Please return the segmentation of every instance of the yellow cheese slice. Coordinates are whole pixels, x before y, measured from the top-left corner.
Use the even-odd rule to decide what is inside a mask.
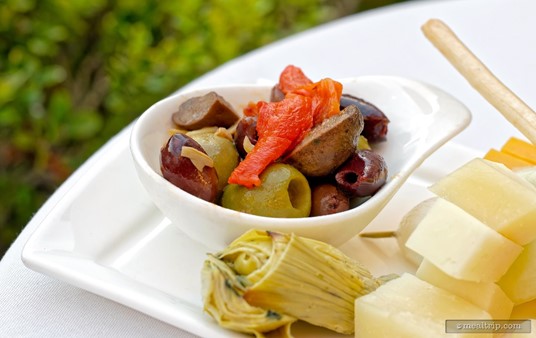
[[[532,144],[517,138],[511,137],[503,146],[501,149],[501,152],[507,153],[526,161],[536,165],[536,146],[532,145]]]

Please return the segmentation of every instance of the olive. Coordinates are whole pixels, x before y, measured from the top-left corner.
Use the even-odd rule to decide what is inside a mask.
[[[281,89],[278,84],[274,86],[273,86],[271,90],[270,97],[270,102],[277,102],[282,101],[285,97],[285,95]]]
[[[351,198],[371,196],[385,184],[388,172],[384,158],[379,154],[371,150],[358,150],[339,168],[335,175],[335,179],[338,186],[341,190]]]
[[[304,175],[295,168],[289,165],[280,163],[275,163],[267,167],[260,176],[261,181],[261,185],[250,189],[240,185],[234,184],[230,184],[225,187],[222,198],[222,206],[231,209],[255,215],[272,217],[289,218],[305,217],[309,216],[311,207],[311,192],[308,181]]]
[[[358,107],[363,116],[364,122],[364,126],[362,134],[368,141],[372,142],[385,141],[388,130],[388,123],[390,122],[386,115],[376,106],[360,98],[347,94],[342,94],[340,101],[340,106],[341,110],[350,105],[354,105]]]
[[[217,173],[214,167],[204,166],[201,170],[197,169],[191,159],[181,155],[184,147],[191,147],[206,155],[201,145],[187,135],[178,133],[171,136],[166,143],[161,149],[160,156],[160,164],[163,177],[174,185],[191,194],[210,202],[214,202],[217,196],[218,178]]]
[[[208,155],[208,156],[212,158],[218,177],[218,191],[221,193],[227,184],[227,181],[232,172],[239,162],[239,156],[234,144],[230,139],[218,135],[212,132],[207,132],[205,133],[197,133],[187,134],[197,141]]]
[[[312,200],[310,216],[315,216],[328,215],[348,210],[350,205],[348,196],[347,196],[333,184],[324,183],[316,186],[312,190]]]
[[[234,136],[234,141],[239,154],[244,159],[248,152],[244,147],[244,141],[247,136],[251,145],[255,145],[257,141],[258,137],[256,129],[257,123],[257,117],[245,116],[238,122]]]

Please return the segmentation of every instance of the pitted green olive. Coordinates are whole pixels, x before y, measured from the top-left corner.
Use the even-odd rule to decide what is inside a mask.
[[[214,162],[214,167],[218,175],[218,191],[223,191],[223,188],[227,185],[227,181],[231,173],[238,164],[239,160],[239,156],[233,141],[225,137],[219,136],[212,131],[206,132],[197,132],[187,133],[190,137],[199,143],[208,155]]]
[[[251,214],[262,216],[287,218],[308,217],[311,209],[311,192],[308,181],[304,175],[291,165],[277,163],[269,166],[260,176],[261,182],[260,186],[249,189],[241,185],[231,184],[225,187],[222,199],[222,206],[231,209]]]

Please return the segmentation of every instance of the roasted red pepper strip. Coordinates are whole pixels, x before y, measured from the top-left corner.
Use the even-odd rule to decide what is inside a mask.
[[[331,79],[324,79],[318,82],[314,83],[303,73],[301,69],[292,65],[288,65],[283,71],[280,76],[278,86],[283,93],[287,94],[292,92],[301,95],[312,97],[312,106],[314,117],[314,126],[320,123],[325,119],[337,114],[340,112],[340,100],[342,93],[342,84]]]
[[[342,84],[327,78],[313,84],[298,67],[287,66],[280,77],[280,85],[284,87],[285,99],[278,102],[268,102],[260,101],[255,104],[249,104],[244,110],[244,116],[257,116],[257,127],[258,141],[253,149],[231,174],[228,183],[233,184],[239,184],[250,188],[255,186],[259,186],[261,182],[259,176],[267,166],[292,150],[301,141],[314,125],[321,123],[324,119],[340,112],[339,104],[342,91]]]
[[[285,151],[292,142],[288,139],[275,136],[268,137],[258,140],[255,146],[242,162],[236,167],[229,178],[228,183],[233,184],[239,184],[251,188],[255,186],[259,186],[261,183],[259,176],[264,170],[269,165],[279,158]]]
[[[295,89],[292,93],[311,97],[312,101],[312,108],[314,119],[314,125],[317,125],[327,118],[340,113],[340,100],[342,93],[342,84],[329,78],[325,78],[318,82],[314,83]]]
[[[248,187],[259,186],[261,182],[259,176],[267,166],[282,156],[291,146],[296,144],[297,141],[302,139],[306,132],[311,129],[313,121],[313,117],[311,113],[311,99],[307,97],[299,95],[289,95],[283,101],[277,102],[269,102],[259,101],[257,104],[258,115],[257,126],[258,140],[255,146],[245,159],[239,163],[229,178],[228,183],[240,184]]]
[[[293,91],[299,88],[313,83],[303,72],[300,68],[292,65],[288,65],[283,71],[280,75],[279,81],[278,85],[280,90],[285,94]]]

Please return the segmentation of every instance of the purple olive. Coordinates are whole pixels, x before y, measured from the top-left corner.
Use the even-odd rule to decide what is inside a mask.
[[[256,129],[257,123],[257,117],[246,116],[248,117],[244,117],[238,122],[234,136],[235,145],[241,158],[245,158],[247,152],[244,148],[244,141],[245,137],[248,137],[249,141],[252,145],[256,144],[258,137]]]
[[[178,133],[171,136],[165,145],[161,148],[160,159],[161,170],[164,178],[176,186],[189,193],[210,202],[215,202],[218,190],[218,177],[214,167],[204,166],[201,171],[195,167],[190,158],[181,155],[183,147],[190,147],[206,154],[202,147],[194,140],[188,136],[183,134]]]
[[[362,134],[366,139],[372,143],[385,140],[388,130],[388,123],[390,122],[386,115],[378,108],[372,104],[360,98],[358,98],[348,94],[343,94],[340,101],[341,110],[350,105],[354,105],[358,107],[364,119],[364,127]]]
[[[274,86],[271,89],[270,102],[277,102],[281,101],[285,98],[285,94],[283,92],[280,88],[278,84]]]
[[[351,198],[358,197],[363,197],[370,196],[377,192],[386,182],[388,172],[386,163],[383,157],[377,153],[370,150],[359,150],[352,155],[338,170],[335,175],[335,179],[338,186],[341,190]]]
[[[315,186],[312,190],[312,200],[310,216],[316,216],[327,215],[349,210],[349,198],[342,191],[332,184],[325,183]]]

